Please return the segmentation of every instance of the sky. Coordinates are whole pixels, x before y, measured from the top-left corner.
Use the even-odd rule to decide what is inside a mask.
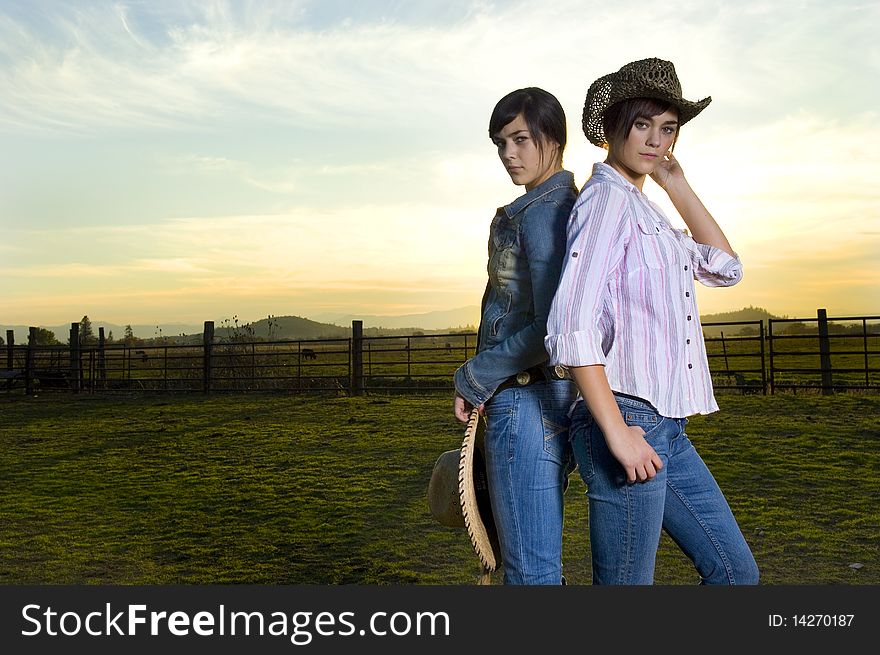
[[[517,87],[538,86],[556,95],[566,110],[569,140],[564,163],[581,187],[605,152],[589,144],[579,128],[584,96],[591,81],[633,60],[657,56],[674,62],[687,99],[714,98],[707,110],[683,128],[675,152],[692,186],[723,228],[746,268],[743,281],[733,288],[697,291],[702,314],[756,306],[790,317],[810,317],[822,306],[831,316],[880,315],[880,40],[880,2],[748,0],[490,2],[474,0],[105,1],[1,0],[0,5],[0,324],[49,325],[75,321],[84,316],[117,324],[263,318],[268,315],[413,314],[479,304],[484,286],[488,227],[495,210],[523,193],[504,172],[486,129],[496,100]],[[665,208],[674,225],[685,227],[660,189],[648,180],[644,191]]]

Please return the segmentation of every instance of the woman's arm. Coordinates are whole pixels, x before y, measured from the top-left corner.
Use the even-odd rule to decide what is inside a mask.
[[[686,223],[694,240],[699,243],[709,245],[720,249],[735,257],[736,255],[720,227],[692,189],[686,179],[678,161],[670,151],[651,175],[652,179],[666,191],[674,206]]]
[[[644,481],[653,478],[662,466],[660,459],[644,438],[644,431],[636,426],[626,426],[605,373],[603,345],[604,332],[599,325],[609,283],[623,260],[628,228],[627,217],[629,203],[625,192],[611,184],[596,184],[585,188],[569,220],[566,258],[560,282],[552,303],[545,342],[552,363],[568,366],[587,407],[602,431],[609,449],[624,469],[629,482]]]
[[[602,364],[570,368],[573,378],[593,418],[601,429],[609,449],[624,469],[628,482],[643,482],[654,478],[663,465],[659,457],[644,437],[645,431],[640,426],[628,426],[623,419],[610,387]]]

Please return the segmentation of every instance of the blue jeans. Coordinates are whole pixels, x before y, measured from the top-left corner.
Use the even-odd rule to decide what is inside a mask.
[[[568,411],[576,393],[572,383],[563,379],[504,389],[491,398],[484,409],[487,422],[485,437],[486,467],[493,513],[502,552],[505,584],[538,585],[557,585],[562,583],[562,565],[563,491],[565,482],[574,465],[569,442],[569,425]]]
[[[608,449],[601,429],[593,420],[583,402],[578,403],[572,415],[572,445],[581,476],[588,488],[593,583],[623,585],[652,584],[661,529],[665,530],[694,564],[704,584],[758,584],[759,573],[754,558],[718,485],[684,431],[687,419],[661,417],[650,404],[633,398],[615,395],[618,405],[627,425],[639,425],[645,432],[645,438],[663,462],[663,467],[652,481],[627,483],[624,470]]]

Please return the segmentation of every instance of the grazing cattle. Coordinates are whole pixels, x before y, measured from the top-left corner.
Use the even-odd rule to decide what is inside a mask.
[[[307,359],[316,360],[317,356],[314,350],[309,348],[305,348],[301,350],[303,359]]]
[[[451,352],[452,348],[452,344],[450,342],[446,342],[445,345],[446,350],[447,352]]]
[[[136,354],[141,356],[141,360],[142,362],[146,362],[148,360],[148,356],[145,350],[136,350],[135,353]]]

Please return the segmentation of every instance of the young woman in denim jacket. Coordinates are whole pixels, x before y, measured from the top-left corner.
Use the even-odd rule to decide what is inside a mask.
[[[514,185],[524,186],[526,193],[497,211],[490,225],[488,281],[483,298],[477,353],[455,372],[454,414],[464,423],[474,406],[480,408],[486,419],[485,452],[490,496],[501,548],[505,584],[561,584],[561,563],[564,485],[573,462],[568,441],[568,410],[576,395],[573,384],[548,367],[543,342],[548,311],[560,274],[565,245],[565,226],[577,193],[572,174],[562,168],[562,154],[567,140],[564,110],[553,95],[536,87],[513,91],[498,102],[489,121],[489,134]]]
[[[596,164],[575,205],[570,221],[565,265],[550,314],[546,344],[552,362],[569,366],[585,402],[577,402],[572,414],[571,437],[579,471],[588,488],[593,584],[651,584],[661,529],[665,530],[692,560],[704,584],[757,584],[759,569],[719,486],[683,431],[689,415],[717,411],[694,291],[694,279],[708,286],[729,286],[741,280],[742,266],[721,229],[691,189],[672,150],[681,126],[707,107],[711,97],[697,102],[685,101],[672,63],[657,58],[630,63],[593,83],[588,91],[582,126],[592,144],[609,148],[606,162]],[[641,192],[648,175],[663,188],[691,231],[675,230],[661,210]]]

